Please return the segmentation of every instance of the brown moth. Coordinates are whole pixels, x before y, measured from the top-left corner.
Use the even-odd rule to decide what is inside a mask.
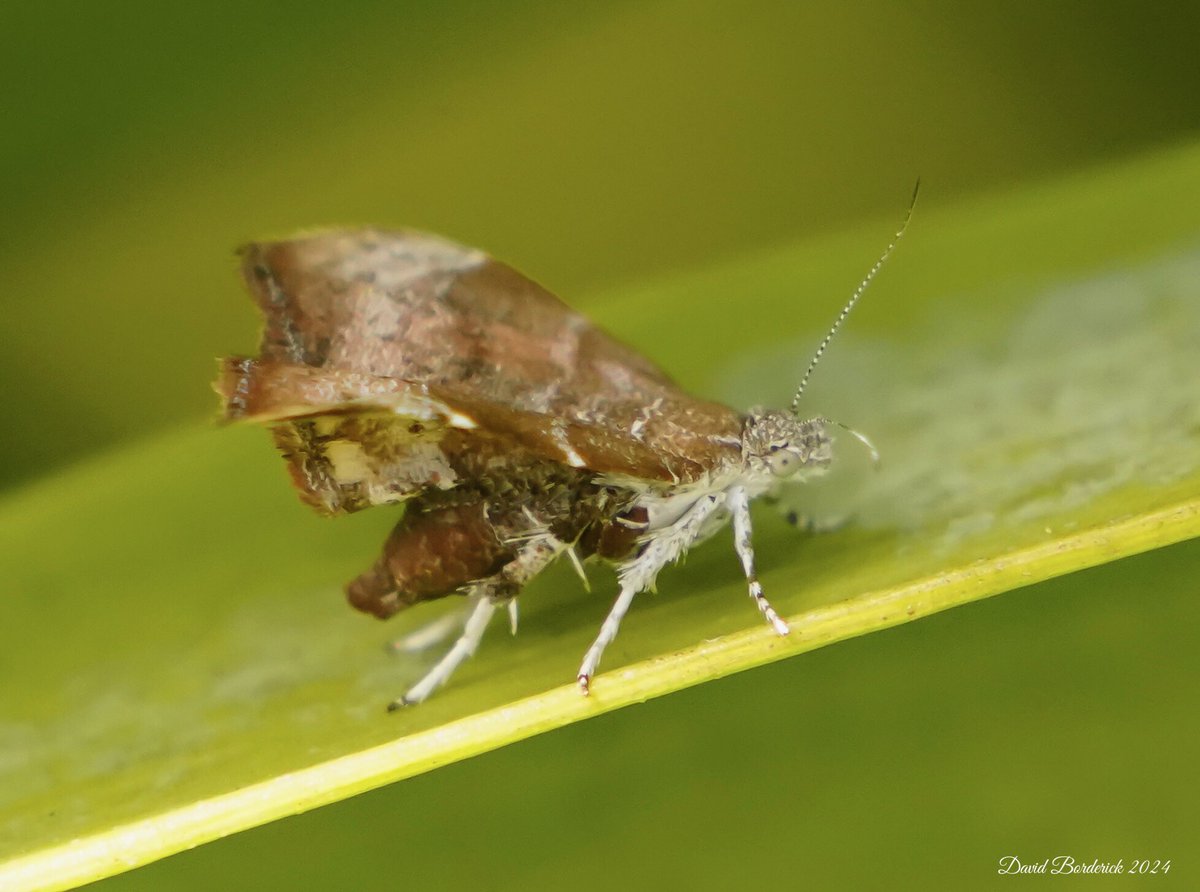
[[[517,597],[525,584],[558,557],[603,559],[615,565],[621,590],[576,676],[584,694],[635,595],[654,586],[659,571],[732,520],[735,545],[754,603],[777,633],[788,634],[788,624],[771,608],[755,576],[749,501],[825,469],[831,460],[830,420],[800,418],[795,412],[806,381],[835,332],[904,233],[905,223],[847,303],[807,369],[789,411],[755,409],[747,413],[687,395],[655,364],[604,332],[525,276],[482,253],[430,235],[369,229],[325,232],[284,241],[250,244],[241,250],[244,278],[266,319],[259,357],[224,359],[216,388],[224,398],[226,419],[269,423],[302,499],[322,514],[337,515],[381,504],[406,504],[376,563],[345,587],[352,606],[380,618],[455,593],[470,601],[458,639],[437,665],[388,708],[422,702],[474,652],[496,608],[507,605],[515,627]],[[460,626],[441,620],[410,641],[441,638]]]

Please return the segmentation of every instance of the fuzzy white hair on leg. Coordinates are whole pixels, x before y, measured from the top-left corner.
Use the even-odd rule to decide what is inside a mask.
[[[616,637],[621,622],[637,593],[653,587],[660,570],[669,563],[678,559],[711,528],[709,522],[725,503],[726,493],[718,491],[705,494],[698,499],[673,522],[647,534],[644,544],[636,557],[621,564],[618,568],[620,591],[595,640],[584,656],[577,677],[580,689],[585,695],[589,693],[591,679],[597,670],[604,650]]]
[[[564,549],[576,573],[580,580],[585,591],[591,593],[591,586],[584,567],[574,545],[567,545]]]

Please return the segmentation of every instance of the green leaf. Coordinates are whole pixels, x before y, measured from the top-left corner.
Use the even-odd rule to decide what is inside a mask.
[[[591,596],[560,566],[527,590],[520,637],[493,628],[480,653],[431,702],[391,716],[382,707],[422,670],[429,657],[387,657],[381,643],[437,614],[433,607],[382,626],[340,604],[340,584],[370,561],[395,514],[382,510],[333,522],[312,517],[296,503],[262,431],[199,425],[73,469],[11,496],[0,509],[0,571],[10,594],[0,602],[0,659],[7,683],[0,698],[0,887],[65,888],[612,709],[1064,573],[1188,538],[1200,533],[1200,401],[1196,400],[1200,249],[1191,197],[1200,193],[1200,150],[1192,148],[962,208],[920,210],[909,236],[821,367],[805,404],[871,434],[885,458],[876,472],[849,436],[839,442],[841,471],[800,493],[800,506],[825,518],[849,515],[846,526],[830,536],[801,537],[766,507],[756,513],[756,548],[767,594],[794,626],[788,639],[773,637],[750,606],[727,538],[716,537],[636,603],[587,700],[573,688],[573,672],[613,593],[609,573],[596,569]],[[822,328],[885,242],[891,224],[879,225],[624,291],[605,303],[597,317],[701,392],[739,401],[785,402]]]

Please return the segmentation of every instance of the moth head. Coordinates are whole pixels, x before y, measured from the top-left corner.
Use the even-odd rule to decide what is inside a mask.
[[[787,412],[756,409],[747,415],[742,435],[742,455],[751,471],[773,478],[783,479],[795,476],[802,470],[806,473],[823,472],[832,460],[832,439],[828,431],[828,422],[825,418],[800,419]]]

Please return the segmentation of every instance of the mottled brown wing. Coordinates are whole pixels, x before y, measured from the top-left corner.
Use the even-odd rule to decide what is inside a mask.
[[[421,430],[413,436],[427,443],[448,427],[473,429],[481,436],[504,436],[545,458],[598,472],[663,481],[693,480],[739,445],[741,419],[731,408],[691,398],[645,357],[601,331],[536,283],[478,251],[420,233],[358,230],[322,233],[285,241],[252,244],[243,250],[244,275],[267,320],[259,360],[227,359],[217,388],[226,398],[227,417],[275,421],[362,412]],[[399,495],[421,486],[417,469],[404,478]]]

